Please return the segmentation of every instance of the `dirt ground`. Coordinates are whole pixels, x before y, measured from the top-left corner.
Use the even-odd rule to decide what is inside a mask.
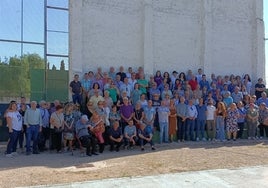
[[[84,181],[109,178],[154,175],[158,174],[171,173],[212,169],[222,169],[226,168],[230,169],[249,166],[264,165],[268,165],[268,140],[257,141],[249,140],[236,140],[238,141],[218,142],[193,142],[175,143],[156,145],[157,151],[152,151],[149,146],[145,146],[145,151],[142,151],[137,147],[132,150],[121,150],[118,152],[110,152],[106,146],[104,153],[97,156],[89,157],[81,157],[79,150],[75,151],[73,156],[68,153],[59,154],[47,151],[38,155],[25,156],[24,152],[13,158],[4,157],[5,143],[0,143],[0,171],[1,176],[0,181],[0,187],[11,187],[37,185],[49,185],[53,184]]]

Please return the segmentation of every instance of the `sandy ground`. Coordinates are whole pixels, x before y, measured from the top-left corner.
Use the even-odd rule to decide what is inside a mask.
[[[0,169],[1,173],[0,183],[0,187],[11,187],[37,185],[48,185],[60,183],[76,182],[90,180],[109,178],[139,176],[169,173],[214,169],[231,169],[241,167],[260,165],[268,165],[268,140],[257,141],[247,140],[236,140],[238,141],[220,142],[193,142],[175,143],[156,145],[157,151],[151,151],[149,145],[145,147],[145,151],[140,151],[139,147],[134,148],[134,150],[121,150],[118,152],[109,152],[107,146],[103,154],[91,157],[81,157],[79,150],[75,151],[73,156],[68,153],[59,154],[47,151],[40,154],[27,156],[23,153],[13,158],[4,157],[5,143],[0,143]]]

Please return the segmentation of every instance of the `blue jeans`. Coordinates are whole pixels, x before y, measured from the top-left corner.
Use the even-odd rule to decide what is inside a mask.
[[[196,120],[196,137],[200,138],[204,138],[205,126],[206,120]],[[201,137],[199,137],[200,135],[201,132]]]
[[[191,140],[194,141],[195,140],[194,135],[195,124],[195,120],[188,119],[187,121],[186,134],[187,140]]]
[[[33,152],[37,152],[38,150],[37,146],[38,142],[38,135],[40,126],[38,125],[29,125],[31,126],[27,127],[26,133],[27,135],[26,148],[26,152],[30,152],[31,150],[30,148],[31,144],[31,140],[33,140]]]
[[[163,136],[164,138],[164,142],[168,142],[168,122],[159,122],[160,130],[160,142],[158,143],[162,143],[163,141]]]
[[[76,104],[77,103],[81,105],[82,99],[82,95],[80,94],[74,94],[72,95],[73,103]]]
[[[220,140],[221,141],[223,141],[225,138],[225,129],[224,118],[220,116],[217,116],[216,119],[216,126],[217,134],[216,138]]]
[[[10,133],[9,138],[10,139],[8,144],[7,147],[7,154],[11,154],[12,152],[16,152],[17,145],[20,133],[21,133],[21,131],[17,131],[13,129],[13,131],[14,132]]]

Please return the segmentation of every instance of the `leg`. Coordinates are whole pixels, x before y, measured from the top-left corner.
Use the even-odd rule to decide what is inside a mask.
[[[165,139],[164,139],[167,144],[169,140],[168,132],[169,130],[168,131],[169,126],[168,128],[168,123],[165,123],[164,131],[165,133]]]
[[[26,140],[27,138],[26,145],[26,149],[27,155],[30,151],[31,153],[31,148],[30,150],[31,144],[32,135],[32,131],[33,127],[32,129],[33,126],[29,126],[26,130],[27,137]]]

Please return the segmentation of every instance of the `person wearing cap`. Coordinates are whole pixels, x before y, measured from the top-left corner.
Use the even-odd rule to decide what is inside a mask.
[[[152,139],[153,137],[152,129],[151,126],[148,126],[143,123],[141,123],[140,128],[138,131],[139,143],[141,147],[141,151],[144,151],[144,144],[145,146],[147,142],[148,143],[150,144],[152,150],[155,150],[154,144]]]
[[[88,156],[95,155],[99,155],[95,152],[96,148],[96,141],[92,136],[92,135],[88,129],[93,130],[93,127],[89,124],[87,115],[82,115],[80,119],[76,124],[75,127],[76,133],[76,137],[78,138],[81,145],[81,146],[86,147],[86,155]]]
[[[267,105],[263,102],[262,102],[259,107],[259,123],[260,123],[258,127],[259,127],[260,131],[260,138],[261,140],[264,136],[264,130],[265,132],[266,137],[268,137],[268,110]]]

